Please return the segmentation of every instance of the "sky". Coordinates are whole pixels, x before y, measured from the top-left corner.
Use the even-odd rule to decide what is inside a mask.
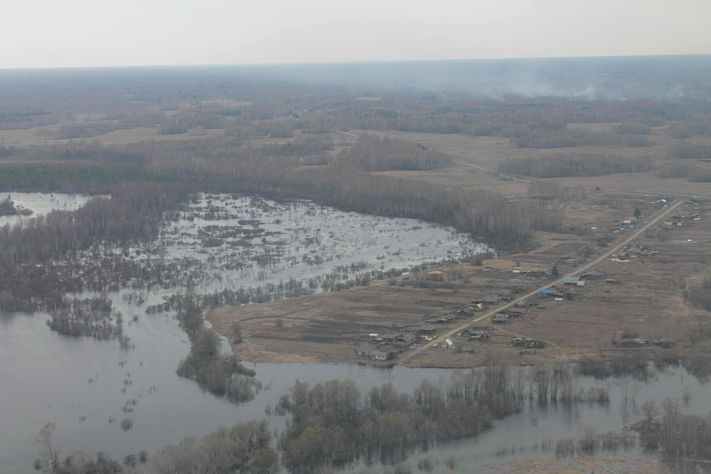
[[[711,53],[711,1],[707,0],[0,0],[2,19],[0,30],[0,68],[75,67],[157,65],[286,63],[541,57],[609,56]]]

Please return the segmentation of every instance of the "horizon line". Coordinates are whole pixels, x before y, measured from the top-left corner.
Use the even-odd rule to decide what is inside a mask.
[[[282,62],[227,63],[218,63],[162,64],[103,65],[89,66],[48,66],[26,67],[6,67],[0,68],[0,72],[80,70],[136,69],[143,68],[150,69],[173,68],[229,67],[319,66],[330,65],[366,65],[414,63],[436,63],[477,61],[488,62],[503,61],[556,60],[615,59],[650,58],[697,57],[711,56],[711,52],[704,53],[636,54],[604,55],[569,56],[542,56],[520,57],[511,56],[486,58],[485,57],[473,58],[423,59],[358,60],[308,61]]]

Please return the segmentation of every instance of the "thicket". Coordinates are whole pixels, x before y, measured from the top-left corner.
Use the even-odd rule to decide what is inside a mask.
[[[651,167],[649,161],[642,158],[628,158],[616,156],[575,154],[571,155],[551,156],[539,158],[508,158],[498,166],[498,172],[531,176],[542,178],[580,176],[598,176],[617,173],[649,171]]]
[[[8,216],[17,215],[18,213],[13,201],[8,196],[7,198],[0,200],[0,216]]]
[[[189,290],[182,300],[178,316],[181,326],[188,335],[191,343],[190,353],[180,364],[177,370],[179,376],[194,380],[204,389],[217,396],[222,396],[236,403],[244,402],[253,399],[257,391],[261,390],[261,383],[254,378],[254,371],[245,367],[239,362],[234,354],[222,354],[220,350],[220,340],[215,331],[204,327],[202,310],[194,294]]]
[[[180,179],[189,179],[211,190],[228,190],[249,194],[258,194],[277,199],[305,198],[344,210],[387,216],[413,218],[455,226],[458,230],[489,239],[493,244],[501,246],[516,246],[526,241],[532,230],[557,230],[561,223],[561,216],[541,204],[533,205],[510,202],[498,193],[476,190],[465,191],[397,177],[372,174],[358,169],[329,166],[302,166],[296,158],[253,156],[249,154],[236,156],[230,152],[227,144],[201,142],[177,148],[172,145],[152,153],[151,168],[161,174],[171,173]]]
[[[529,184],[528,191],[529,196],[538,200],[576,201],[577,200],[582,200],[587,198],[587,191],[583,188],[564,187],[555,182],[539,181],[534,181]]]
[[[344,466],[360,458],[391,463],[399,462],[416,448],[427,447],[433,443],[473,436],[490,427],[494,419],[505,416],[520,409],[520,399],[511,385],[506,368],[492,367],[483,371],[463,374],[453,380],[447,387],[428,381],[421,383],[412,395],[401,394],[390,383],[374,389],[363,398],[352,381],[333,380],[310,387],[304,383],[295,383],[288,396],[283,396],[276,410],[290,414],[289,424],[280,441],[284,464],[290,473],[311,473],[318,468]]]
[[[706,168],[696,163],[682,162],[684,163],[669,163],[662,166],[658,169],[657,174],[662,178],[685,178],[693,182],[711,182],[711,168]]]
[[[130,468],[141,464],[141,472],[160,474],[194,472],[273,474],[282,471],[282,466],[291,473],[333,472],[358,460],[395,465],[416,451],[431,449],[442,443],[475,436],[490,428],[495,420],[519,411],[524,403],[561,403],[569,407],[576,403],[610,403],[606,388],[577,389],[574,373],[568,366],[528,369],[491,365],[481,369],[455,372],[449,382],[424,380],[410,393],[400,392],[388,383],[361,394],[352,380],[331,380],[311,386],[298,381],[282,396],[272,413],[288,416],[286,425],[275,445],[266,421],[254,421],[220,429],[201,439],[187,438],[178,445],[161,449],[148,461],[145,454],[127,457],[116,472],[132,472]],[[38,444],[41,468],[59,464],[59,453],[54,447],[52,436],[53,424],[42,429]],[[588,454],[595,448],[605,449],[617,441],[606,436],[583,439],[578,447]],[[181,320],[199,333],[198,317]],[[420,465],[425,471],[430,464],[424,460]],[[198,308],[193,308],[191,315],[199,314]],[[68,470],[67,474],[84,471]]]
[[[86,336],[101,340],[108,340],[121,337],[123,333],[122,328],[122,316],[114,312],[111,301],[105,294],[91,298],[63,298],[60,304],[49,310],[50,318],[47,323],[50,329],[69,336]]]
[[[79,451],[61,460],[60,452],[54,444],[53,433],[56,427],[55,423],[50,423],[43,427],[36,440],[39,458],[33,463],[36,470],[49,474],[112,474],[123,473],[178,474],[275,474],[280,471],[278,453],[272,446],[272,435],[266,421],[252,421],[244,423],[239,423],[229,428],[222,428],[200,439],[189,437],[184,439],[179,445],[162,448],[149,459],[145,451],[125,456],[122,463],[103,453],[98,453],[94,459]]]
[[[666,458],[686,458],[700,460],[711,460],[711,415],[692,415],[684,413],[678,401],[666,399],[660,405],[653,401],[645,403],[642,408],[646,418],[636,426],[646,447],[661,449]]]
[[[344,466],[361,459],[367,463],[375,460],[388,464],[396,464],[418,449],[428,449],[440,443],[477,435],[491,426],[494,420],[518,411],[526,401],[538,403],[609,403],[609,394],[605,388],[577,388],[573,371],[567,367],[538,368],[534,370],[515,369],[494,365],[482,369],[454,373],[448,384],[425,380],[410,394],[398,392],[390,383],[376,388],[362,396],[352,381],[333,380],[312,386],[298,381],[280,400],[275,412],[289,414],[289,424],[280,439],[283,463],[289,472],[296,474],[315,472]]]
[[[434,151],[422,145],[397,139],[379,137],[371,135],[362,135],[354,145],[334,158],[333,163],[338,166],[352,167],[367,171],[414,170],[429,170],[452,165],[451,157]]]
[[[702,120],[696,119],[679,123],[674,123],[669,126],[669,131],[673,138],[684,139],[696,136],[711,136],[711,121],[707,116]]]
[[[645,124],[635,123],[624,123],[615,127],[615,132],[622,135],[647,135],[651,133],[651,130],[649,126]]]
[[[692,305],[706,310],[711,312],[711,277],[706,277],[700,286],[690,288],[686,290],[686,296],[688,300]]]
[[[711,159],[711,145],[695,144],[681,144],[672,147],[671,151],[671,155],[676,158],[700,160],[704,160]]]
[[[106,243],[124,243],[153,240],[157,235],[165,212],[173,209],[187,197],[182,187],[152,183],[121,183],[113,187],[111,198],[94,198],[77,211],[54,211],[45,216],[36,217],[21,226],[3,226],[0,231],[0,310],[17,311],[65,307],[63,297],[66,292],[83,290],[78,273],[59,276],[52,272],[53,266],[42,266],[53,260],[75,257],[78,252]]]
[[[266,421],[254,421],[235,425],[230,428],[222,428],[201,439],[187,438],[178,445],[163,448],[152,457],[148,471],[157,474],[196,473],[233,474],[276,474],[279,470],[278,454],[271,444],[272,436]]]
[[[652,143],[645,135],[627,135],[615,133],[594,132],[586,130],[563,128],[551,131],[547,130],[535,130],[521,136],[511,138],[511,143],[515,146],[522,148],[561,148],[585,146],[609,146],[642,147],[650,146]]]
[[[164,178],[151,173],[141,166],[127,165],[117,165],[87,162],[79,162],[57,161],[53,162],[0,163],[0,191],[23,192],[55,192],[101,194],[108,194],[112,192],[118,183],[165,182]]]

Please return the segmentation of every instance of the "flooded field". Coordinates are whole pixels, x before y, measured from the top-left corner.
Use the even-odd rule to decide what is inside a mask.
[[[238,295],[237,304],[337,289],[335,285],[381,271],[447,259],[455,259],[487,249],[453,230],[409,219],[393,219],[343,212],[306,202],[278,203],[268,200],[225,195],[200,195],[165,221],[157,241],[138,247],[123,248],[108,246],[88,251],[76,260],[60,263],[84,278],[85,291],[71,296],[85,298],[105,292],[112,304],[112,315],[121,314],[123,335],[131,342],[125,345],[83,337],[67,337],[48,330],[48,314],[0,314],[0,358],[7,362],[0,366],[0,426],[15,426],[13,430],[0,430],[0,472],[30,472],[34,454],[34,437],[43,424],[51,420],[58,423],[57,437],[64,456],[79,448],[89,452],[103,451],[118,457],[144,449],[152,451],[188,436],[202,436],[222,425],[258,418],[296,379],[317,381],[338,377],[352,377],[366,388],[394,379],[410,388],[436,372],[401,369],[389,372],[340,366],[256,367],[258,379],[267,387],[251,403],[239,407],[201,391],[194,382],[176,376],[176,367],[189,351],[187,336],[179,327],[171,309],[151,311],[192,284],[199,295],[222,294]],[[46,207],[34,206],[41,212],[81,205],[80,197],[62,201],[55,195],[28,196],[13,192],[15,204],[45,203]],[[133,429],[125,431],[118,425],[126,416],[133,420]]]
[[[288,291],[280,296],[293,296],[307,292],[329,291],[337,285],[358,276],[395,268],[403,268],[429,262],[460,258],[487,250],[484,246],[449,228],[410,219],[388,218],[340,211],[305,201],[281,203],[259,198],[205,194],[197,196],[170,221],[165,224],[157,241],[149,246],[130,250],[129,257],[135,260],[161,259],[166,265],[179,271],[168,281],[162,280],[162,286],[193,284],[200,294],[231,289],[252,289],[251,297],[259,302],[277,296],[278,286],[288,285]]]
[[[91,196],[75,194],[45,193],[14,193],[0,194],[0,202],[9,198],[14,204],[18,214],[0,216],[0,227],[7,225],[11,226],[25,222],[34,217],[44,216],[51,212],[56,210],[67,211],[73,211],[82,207],[87,203]]]

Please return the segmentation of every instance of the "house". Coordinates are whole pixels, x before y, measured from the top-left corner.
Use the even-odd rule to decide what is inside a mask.
[[[497,313],[492,320],[493,323],[499,324],[503,324],[508,322],[509,320],[509,315],[505,313]]]
[[[485,341],[489,339],[491,335],[489,331],[476,329],[466,329],[465,334],[472,340],[476,340]]]
[[[443,317],[431,318],[427,319],[425,323],[432,324],[446,324],[448,323],[453,319],[445,316],[441,316]]]
[[[383,334],[377,338],[377,342],[386,343],[397,345],[401,345],[410,344],[415,342],[416,338],[414,334],[407,334],[392,333],[388,334]]]
[[[561,298],[565,297],[565,294],[561,291],[555,288],[547,287],[545,288],[541,288],[538,293],[542,296],[548,296],[552,297]]]
[[[494,304],[510,300],[510,296],[497,294],[495,295],[489,295],[481,297],[476,298],[472,300],[472,304],[478,305],[479,304]]]
[[[418,336],[425,335],[431,335],[437,332],[437,328],[435,326],[431,325],[423,325],[415,328],[415,332]]]
[[[581,278],[587,280],[593,280],[602,278],[606,275],[605,274],[601,272],[593,270],[592,270],[584,272],[580,276]]]
[[[376,351],[378,350],[371,352],[371,357],[375,360],[381,361],[385,361],[392,360],[396,354],[392,351]]]
[[[658,339],[653,342],[654,345],[659,346],[665,348],[670,348],[674,346],[674,342],[668,339]]]
[[[399,346],[409,346],[414,343],[415,343],[417,338],[414,334],[401,334],[396,337],[392,342],[394,345]]]
[[[358,357],[380,361],[389,361],[394,359],[396,354],[392,351],[371,350],[370,348],[366,347],[360,348],[356,347],[354,350],[354,355]]]
[[[543,341],[536,339],[532,338],[528,338],[514,337],[511,342],[514,347],[538,348],[542,348],[546,346]]]
[[[564,278],[563,283],[567,285],[578,285],[579,280],[580,282],[580,277],[574,276],[568,276]]]

